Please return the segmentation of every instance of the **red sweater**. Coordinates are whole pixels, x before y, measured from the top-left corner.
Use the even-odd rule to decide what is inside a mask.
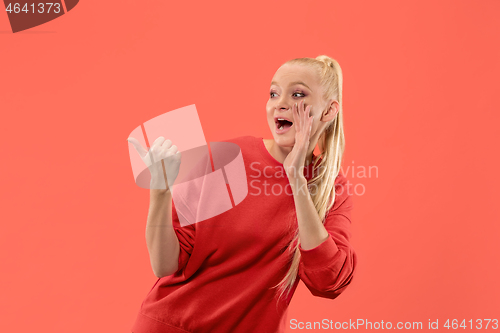
[[[340,295],[352,280],[356,264],[356,255],[350,244],[350,214],[353,206],[351,191],[347,189],[345,177],[341,174],[337,177],[338,190],[334,205],[327,215],[324,225],[331,236],[315,248],[307,250],[300,248],[301,254],[298,276],[289,297],[278,301],[274,296],[276,288],[271,288],[283,278],[289,269],[289,252],[284,250],[293,237],[293,233],[298,227],[293,196],[283,165],[273,158],[264,145],[262,138],[244,136],[225,141],[236,143],[241,149],[248,181],[248,196],[235,207],[215,217],[196,223],[181,227],[174,204],[172,208],[173,224],[180,244],[179,267],[176,273],[158,279],[143,301],[132,329],[133,333],[201,332],[230,333],[269,332],[284,332],[288,305],[300,279],[315,296],[333,299]],[[312,163],[303,171],[307,179],[312,178]]]

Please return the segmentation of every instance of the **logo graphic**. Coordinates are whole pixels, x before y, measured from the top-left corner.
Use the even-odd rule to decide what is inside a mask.
[[[241,150],[237,144],[230,142],[211,142],[207,145],[195,105],[188,106],[171,111],[149,120],[131,132],[128,139],[130,159],[135,182],[139,187],[147,189],[170,188],[175,207],[181,227],[187,225],[202,221],[221,214],[242,202],[248,194],[248,185],[244,162]],[[167,155],[166,150],[172,148],[174,144],[178,149],[179,154]],[[159,145],[154,144],[171,140],[171,144]],[[183,153],[179,167],[180,153]],[[149,147],[155,147],[154,151]],[[161,182],[155,181],[161,178]]]
[[[16,1],[4,0],[6,10],[12,30],[14,33],[35,27],[41,25],[67,13],[71,10],[78,4],[79,0],[61,0],[57,1],[51,0],[46,0],[51,2],[43,2],[43,0],[33,1]]]

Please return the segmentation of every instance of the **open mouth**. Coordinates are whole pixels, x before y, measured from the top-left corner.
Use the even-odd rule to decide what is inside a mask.
[[[276,125],[279,130],[287,129],[293,125],[293,123],[287,120],[280,118],[279,117],[276,121]]]

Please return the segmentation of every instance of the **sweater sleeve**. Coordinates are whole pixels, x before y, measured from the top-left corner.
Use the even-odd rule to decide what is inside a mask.
[[[344,182],[338,191],[339,185],[336,186],[336,201],[333,207],[328,211],[324,225],[330,236],[322,243],[312,249],[305,250],[299,245],[301,256],[299,267],[299,277],[314,296],[333,299],[339,296],[351,282],[353,277],[357,262],[357,256],[349,241],[351,236],[350,226],[351,226],[350,214],[353,206],[351,190],[347,191],[347,186]]]
[[[177,212],[175,206],[173,199],[172,201],[172,220],[174,229],[179,242],[180,250],[179,248],[178,269],[174,274],[174,275],[178,274],[184,269],[187,264],[193,250],[195,239],[195,224],[190,224],[185,226],[181,226]]]
[[[186,267],[192,254],[195,242],[196,228],[196,217],[191,210],[191,206],[188,203],[192,197],[195,200],[199,200],[200,193],[198,193],[199,189],[195,186],[184,186],[180,189],[174,187],[172,197],[172,220],[174,229],[179,242],[180,250],[179,248],[178,268],[174,275],[181,275]],[[187,164],[181,164],[182,169],[178,172],[184,171],[184,175],[175,184],[179,184],[193,180],[204,176],[212,172],[212,168],[208,151],[205,147],[190,153],[199,155],[195,158],[189,156]],[[179,217],[179,213],[183,217],[183,221],[188,221],[188,225],[181,225]],[[175,196],[178,206],[176,210],[174,198]]]

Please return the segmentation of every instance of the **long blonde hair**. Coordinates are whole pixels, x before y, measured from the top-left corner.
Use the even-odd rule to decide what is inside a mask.
[[[325,129],[318,139],[318,143],[320,154],[316,156],[313,162],[314,168],[313,176],[308,182],[308,186],[316,189],[311,192],[311,197],[315,207],[322,222],[324,223],[326,214],[333,206],[335,201],[335,180],[340,171],[345,145],[343,122],[342,99],[342,84],[343,80],[342,71],[337,61],[325,55],[321,55],[315,58],[298,58],[287,61],[285,64],[298,64],[308,66],[317,72],[320,79],[320,84],[324,89],[323,100],[336,99],[339,103],[340,108],[336,116]],[[291,266],[284,278],[273,288],[277,288],[280,299],[286,291],[287,297],[291,290],[298,276],[298,270],[301,254],[299,248],[300,241],[299,234],[297,229],[293,238],[288,246],[288,250],[291,257]],[[320,164],[316,163],[321,158]]]

